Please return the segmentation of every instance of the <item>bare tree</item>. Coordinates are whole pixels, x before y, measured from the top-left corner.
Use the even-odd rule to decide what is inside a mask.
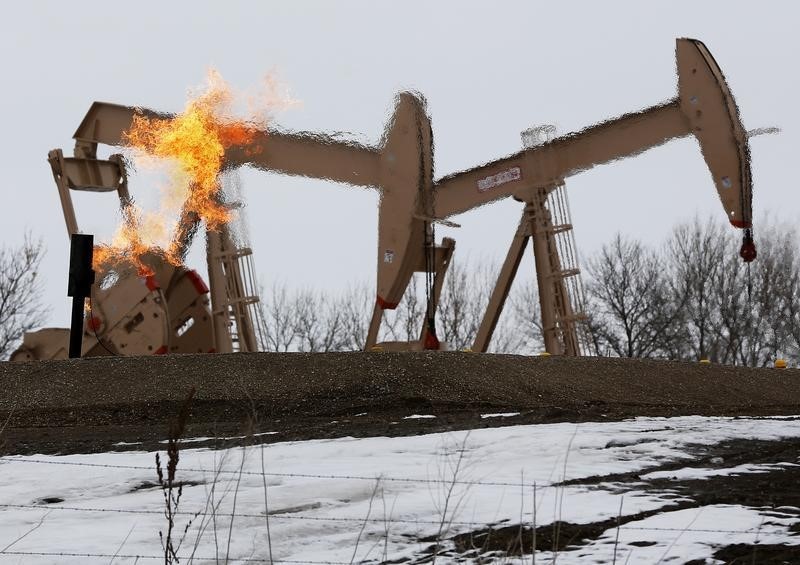
[[[499,271],[497,262],[482,260],[475,263],[468,261],[453,262],[447,275],[437,313],[442,339],[453,349],[464,349],[472,346],[485,314]],[[520,280],[513,286],[494,331],[488,350],[496,353],[533,353],[541,350],[542,336],[538,297],[534,274],[527,278]]]
[[[739,360],[752,313],[748,311],[750,292],[745,290],[746,278],[738,257],[726,258],[714,282],[713,295],[719,315],[719,326],[721,347],[718,348],[716,362],[734,364]],[[689,350],[688,344],[684,349]]]
[[[42,325],[49,311],[41,302],[42,289],[38,271],[44,252],[43,242],[33,239],[27,234],[21,247],[15,248],[4,246],[0,247],[0,358],[6,359],[22,338],[24,333]]]
[[[784,310],[782,313],[786,320],[787,351],[794,355],[796,358],[800,357],[800,264],[800,260],[795,252],[792,257],[793,263],[790,280],[784,289],[785,294],[783,302],[784,306]],[[796,240],[794,241],[793,250],[797,244]]]
[[[296,314],[294,308],[296,301],[291,298],[285,284],[277,283],[271,286],[268,300],[263,304],[266,347],[268,351],[281,352],[291,351],[297,338]]]
[[[667,244],[666,266],[670,267],[670,283],[673,293],[681,299],[683,316],[682,323],[684,351],[677,352],[679,357],[694,360],[706,358],[718,362],[724,347],[718,304],[720,300],[715,291],[720,287],[719,278],[725,276],[724,267],[726,258],[730,251],[728,234],[718,222],[708,219],[703,223],[696,217],[692,223],[678,225],[674,230]]]
[[[453,261],[448,270],[437,310],[438,326],[442,340],[447,343],[450,349],[459,350],[470,348],[473,344],[485,312],[496,276],[496,266],[489,262],[481,261],[476,265],[468,260],[462,262]]]
[[[362,350],[366,342],[369,324],[376,299],[374,292],[365,284],[357,284],[349,288],[340,298],[340,304],[342,320],[342,337],[341,346],[343,350],[354,351]]]
[[[477,302],[480,301],[480,290],[474,286],[474,271],[468,268],[460,262],[452,261],[449,267],[444,283],[441,297],[437,310],[439,337],[453,349],[462,349],[471,346],[480,321]]]
[[[544,351],[544,343],[538,289],[535,273],[530,275],[513,286],[505,309],[498,323],[491,351],[496,352],[528,354],[538,353]]]
[[[412,276],[410,283],[397,308],[393,311],[384,311],[381,334],[385,338],[395,341],[411,341],[418,340],[421,333],[422,324],[424,320],[426,305],[421,297],[417,277]]]
[[[720,285],[722,289],[718,294],[720,301],[719,310],[723,328],[722,336],[725,344],[724,354],[720,356],[720,362],[753,366],[765,366],[794,348],[794,335],[798,331],[794,327],[798,280],[797,234],[793,229],[780,226],[772,226],[760,234],[760,247],[758,259],[750,265],[743,265],[734,254],[730,253]]]
[[[306,290],[298,293],[294,300],[294,317],[298,350],[305,352],[326,352],[343,350],[345,341],[344,330],[344,311],[340,300],[332,300],[322,293]]]
[[[592,329],[598,341],[604,343],[614,354],[624,357],[645,357],[664,356],[665,340],[679,313],[679,309],[669,297],[667,282],[663,274],[663,266],[657,255],[643,246],[640,242],[624,238],[618,233],[612,243],[603,247],[600,256],[589,262],[588,269],[590,278],[587,284],[588,306],[594,313],[591,323]],[[596,343],[596,347],[603,347]]]

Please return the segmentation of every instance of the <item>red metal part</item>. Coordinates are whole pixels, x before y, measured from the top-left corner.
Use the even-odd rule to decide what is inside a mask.
[[[430,331],[426,333],[424,343],[424,350],[440,350],[440,342],[435,334]]]
[[[392,303],[384,300],[381,296],[377,295],[377,303],[382,309],[387,310],[392,310],[397,309],[398,303]]]
[[[187,270],[186,275],[192,283],[196,291],[200,294],[207,294],[209,291],[209,289],[205,282],[195,270]]]
[[[90,316],[87,321],[87,328],[92,331],[97,332],[101,330],[103,324],[101,318],[94,316]]]
[[[752,234],[750,230],[746,230],[743,239],[742,245],[740,249],[740,256],[744,262],[749,263],[756,259],[757,253],[755,245],[753,239]]]

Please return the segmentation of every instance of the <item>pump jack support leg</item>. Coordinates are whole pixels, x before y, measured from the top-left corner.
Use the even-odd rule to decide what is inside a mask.
[[[363,351],[370,351],[372,347],[374,347],[377,341],[379,331],[384,309],[376,302],[368,331],[367,340]]]
[[[487,351],[490,342],[519,266],[530,238],[529,231],[529,222],[524,211],[522,217],[503,264],[473,345],[472,351],[483,353]]]

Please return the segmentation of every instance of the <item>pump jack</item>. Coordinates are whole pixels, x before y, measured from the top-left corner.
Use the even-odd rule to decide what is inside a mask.
[[[559,227],[553,225],[543,205],[547,195],[563,184],[565,178],[604,163],[642,152],[672,139],[692,134],[696,137],[729,220],[733,226],[745,230],[740,254],[747,263],[755,258],[755,248],[752,238],[752,189],[747,134],[741,123],[736,105],[720,69],[704,44],[693,39],[678,39],[676,49],[678,76],[678,96],[669,102],[611,120],[502,159],[445,177],[434,183],[427,167],[420,166],[401,192],[395,192],[389,184],[382,185],[379,232],[378,296],[366,348],[375,343],[380,310],[396,307],[419,260],[428,219],[444,219],[510,195],[526,204],[526,210],[472,350],[485,351],[528,238],[533,236],[546,348],[549,354],[579,354],[573,311],[562,285],[566,273],[560,270],[554,238]],[[405,119],[406,127],[417,126],[418,162],[425,164],[431,159],[429,124],[421,106],[401,99],[394,120],[394,128],[402,122],[404,108],[413,108],[414,119]],[[391,255],[392,260],[381,263],[381,253]]]
[[[86,317],[81,356],[248,351],[258,351],[257,323],[251,306],[256,303],[250,248],[235,245],[228,226],[224,226],[220,231],[207,233],[207,259],[211,286],[209,299],[209,287],[194,270],[171,264],[155,253],[142,259],[151,272],[143,274],[126,267],[116,273],[117,280],[108,286],[96,285],[91,294],[91,313]],[[48,158],[60,196],[68,237],[80,232],[70,191],[85,191],[98,193],[117,192],[123,215],[130,200],[125,165],[122,155],[113,155],[107,160],[96,159],[97,145],[78,139],[74,157],[65,157],[60,149],[50,151]],[[25,334],[22,345],[9,357],[13,361],[66,358],[66,347],[69,329],[47,328]],[[184,256],[197,228],[197,219],[186,215],[181,221],[179,256]]]
[[[553,242],[559,228],[547,217],[544,200],[569,177],[598,165],[627,157],[690,134],[696,137],[730,223],[745,231],[740,255],[747,262],[756,258],[751,232],[751,206],[752,192],[747,135],[739,119],[738,110],[719,67],[703,43],[692,39],[677,39],[678,96],[668,102],[616,118],[517,153],[434,181],[432,132],[424,101],[418,94],[401,93],[379,148],[314,134],[268,130],[257,132],[251,143],[265,151],[253,151],[247,146],[233,146],[225,152],[226,169],[247,165],[279,173],[317,178],[377,189],[381,192],[377,257],[377,297],[364,349],[375,347],[383,310],[397,308],[415,271],[429,275],[427,319],[418,342],[383,344],[390,349],[423,349],[437,346],[432,317],[455,246],[454,240],[445,237],[438,246],[434,240],[433,224],[510,195],[525,204],[525,210],[473,349],[485,351],[528,238],[533,237],[547,352],[574,356],[580,353],[570,318],[575,316],[567,293],[548,283],[564,279]],[[135,114],[164,118],[170,115],[95,101],[75,135],[76,148],[122,144],[123,132],[129,129]]]

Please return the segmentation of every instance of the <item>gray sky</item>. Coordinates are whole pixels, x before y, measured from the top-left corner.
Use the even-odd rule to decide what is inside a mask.
[[[25,2],[6,5],[0,23],[0,50],[3,54],[2,157],[6,201],[0,212],[3,243],[18,244],[26,230],[43,238],[49,250],[42,268],[54,326],[68,324],[66,281],[68,242],[55,186],[45,156],[57,146],[72,154],[71,136],[93,99],[180,112],[188,89],[202,84],[209,66],[217,68],[233,88],[244,90],[258,84],[267,72],[274,69],[302,105],[277,116],[276,125],[289,129],[352,132],[357,140],[377,143],[398,90],[416,89],[426,96],[434,130],[436,178],[519,150],[521,129],[552,122],[562,134],[675,96],[674,38],[691,36],[705,42],[723,70],[740,107],[745,128],[779,125],[783,133],[752,139],[755,219],[770,211],[775,219],[795,222],[800,215],[795,166],[800,131],[797,10],[791,2],[411,2],[319,2],[288,0],[281,2],[79,2]],[[374,191],[248,170],[241,175],[248,206],[251,239],[262,284],[281,280],[292,286],[339,290],[355,282],[374,283],[378,199]],[[586,259],[618,231],[654,244],[664,240],[675,223],[695,216],[725,216],[694,138],[674,141],[641,156],[589,171],[567,181],[578,246]],[[457,257],[503,259],[521,213],[520,203],[505,201],[454,218],[463,228],[437,230],[437,235],[457,238]],[[108,237],[118,216],[114,197],[78,196],[78,221],[83,231]],[[153,189],[133,176],[130,190],[139,199]],[[189,265],[204,271],[203,255],[196,248]],[[519,276],[533,276],[529,261]]]

